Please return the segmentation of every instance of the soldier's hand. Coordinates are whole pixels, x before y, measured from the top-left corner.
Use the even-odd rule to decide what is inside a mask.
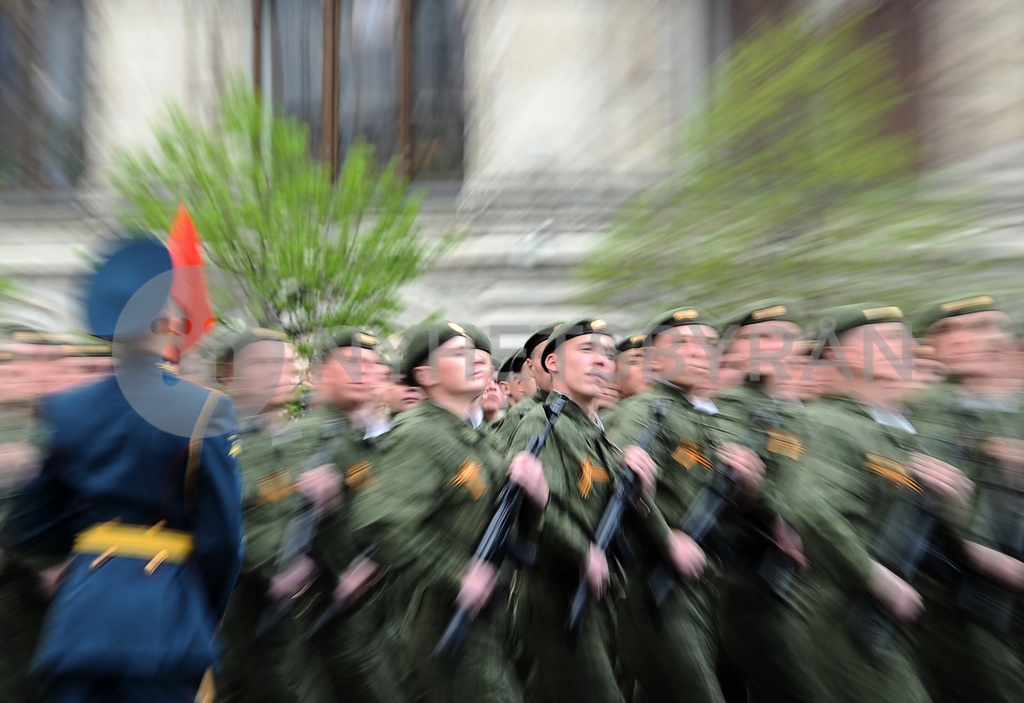
[[[908,466],[913,473],[942,499],[946,502],[960,509],[965,510],[969,508],[974,487],[972,482],[958,469],[947,463],[921,453],[914,453],[909,456]]]
[[[462,580],[462,585],[456,600],[458,606],[466,608],[475,616],[487,603],[495,586],[497,579],[497,571],[493,565],[485,561],[473,560]]]
[[[1019,560],[983,545],[971,542],[964,542],[964,549],[970,563],[976,570],[1016,592],[1024,591],[1024,564]]]
[[[678,573],[686,579],[693,581],[699,579],[706,566],[706,556],[704,552],[696,542],[683,532],[671,529],[669,538],[668,551],[668,558]]]
[[[544,474],[542,465],[538,459],[528,452],[521,452],[513,458],[508,471],[509,478],[523,488],[530,500],[540,508],[544,508],[547,504],[549,497],[549,487]]]
[[[342,574],[333,595],[336,601],[353,602],[361,598],[377,572],[379,568],[378,564],[371,559],[364,557],[353,564]]]
[[[342,481],[341,474],[333,464],[326,464],[306,471],[300,476],[297,483],[298,490],[306,496],[313,504],[320,515],[327,513],[340,507],[342,500]]]
[[[913,621],[919,615],[923,605],[921,596],[911,585],[877,562],[873,562],[868,582],[868,591],[898,620],[904,622]]]
[[[727,443],[719,448],[717,453],[720,459],[733,470],[737,482],[746,494],[752,496],[759,493],[764,476],[765,468],[759,456],[752,450],[734,443]]]
[[[606,556],[593,542],[590,546],[586,565],[584,571],[584,576],[593,595],[598,599],[602,597],[606,589],[609,582],[609,569]]]
[[[772,526],[772,537],[779,549],[797,565],[802,570],[807,568],[807,561],[803,549],[802,540],[797,532],[790,527],[781,517],[777,517]]]
[[[286,569],[272,578],[267,593],[268,598],[275,602],[280,602],[291,598],[311,582],[316,572],[316,567],[313,561],[307,556],[303,555],[297,559]]]
[[[646,451],[637,445],[630,445],[624,449],[624,462],[636,475],[640,482],[643,496],[648,500],[653,500],[656,490],[658,471],[657,465]]]
[[[48,600],[52,599],[56,592],[67,568],[71,561],[66,561],[62,563],[41,571],[38,576],[38,587],[42,595]]]
[[[1013,477],[1019,480],[1024,476],[1024,440],[1002,437],[991,437],[982,442],[982,448],[985,453],[997,460],[1002,467]]]

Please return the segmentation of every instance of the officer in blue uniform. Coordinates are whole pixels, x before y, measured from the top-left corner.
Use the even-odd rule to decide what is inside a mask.
[[[142,239],[120,243],[88,282],[85,305],[90,333],[114,342],[115,372],[91,384],[44,398],[38,411],[46,432],[40,473],[26,485],[8,528],[13,542],[22,548],[67,557],[66,565],[49,610],[34,663],[34,673],[45,680],[49,700],[58,703],[99,702],[192,703],[205,672],[215,661],[214,637],[240,567],[242,546],[241,488],[234,458],[235,413],[231,401],[222,394],[188,382],[168,371],[160,356],[171,338],[166,335],[172,267],[168,250],[156,241]]]

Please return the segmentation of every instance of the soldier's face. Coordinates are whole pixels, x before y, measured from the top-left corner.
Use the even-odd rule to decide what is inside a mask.
[[[422,389],[414,386],[410,386],[392,381],[388,383],[387,394],[386,394],[388,406],[393,413],[400,413],[410,409],[422,400],[423,396]]]
[[[444,342],[430,354],[427,366],[416,370],[419,374],[419,382],[428,396],[443,394],[451,396],[480,396],[491,380],[492,368],[490,354],[483,350],[475,348],[472,341],[463,336],[457,336]]]
[[[909,353],[912,343],[908,329],[900,322],[863,325],[841,335],[840,339],[843,355],[856,375],[864,380],[886,384],[902,391],[906,390],[905,385],[912,380],[912,357]]]
[[[541,361],[541,356],[546,343],[540,343],[535,347],[530,356],[524,363],[524,368],[528,374],[532,376],[536,388],[549,392],[552,388],[553,381],[552,376],[548,371],[543,368]]]
[[[608,391],[613,371],[616,352],[613,338],[602,334],[591,334],[573,338],[566,341],[547,357],[548,368],[551,370],[554,381],[554,388],[566,393],[571,397],[587,402],[597,399]]]
[[[718,339],[717,331],[712,327],[704,325],[687,325],[668,329],[655,336],[652,348],[652,368],[658,377],[686,389],[696,388],[708,382],[712,358],[712,350]]]
[[[1004,313],[996,311],[987,311],[962,315],[941,320],[933,326],[931,340],[934,345],[937,357],[955,374],[970,377],[986,377],[1000,372],[999,367],[1006,361],[1006,353],[1012,348],[1013,339],[1009,330],[1010,318]]]
[[[326,401],[343,410],[351,410],[357,408],[378,397],[381,385],[384,380],[383,368],[380,355],[374,350],[352,347],[332,349],[325,358],[323,368],[323,389]]]
[[[616,368],[617,386],[619,397],[628,398],[643,392],[649,388],[651,383],[646,364],[643,349],[630,349],[619,354],[616,360]]]
[[[295,350],[290,343],[272,340],[262,340],[248,344],[236,353],[233,365],[232,395],[239,404],[250,406],[257,405],[261,408],[275,408],[292,399],[299,381]]]
[[[498,382],[492,379],[488,383],[481,396],[481,407],[485,414],[492,414],[497,412],[504,406],[505,400],[505,393]]]
[[[744,372],[754,374],[759,377],[777,375],[785,373],[784,359],[792,352],[795,341],[801,330],[795,323],[774,320],[745,325],[736,330],[730,339],[725,354],[734,359],[743,367]]]

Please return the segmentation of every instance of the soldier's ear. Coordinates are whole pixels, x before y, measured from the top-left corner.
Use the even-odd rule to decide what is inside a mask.
[[[544,363],[548,372],[552,375],[558,374],[558,358],[556,352],[552,352],[545,358]]]
[[[412,377],[418,387],[422,390],[431,386],[435,380],[433,376],[431,367],[426,365],[416,367],[412,371]]]

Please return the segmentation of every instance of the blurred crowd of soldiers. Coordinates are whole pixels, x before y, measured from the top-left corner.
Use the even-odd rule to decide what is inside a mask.
[[[291,411],[302,377],[293,344],[279,331],[256,328],[239,335],[218,356],[217,381],[237,411],[237,437],[229,444],[240,474],[245,553],[218,635],[215,700],[247,702],[416,701],[643,702],[1024,701],[1024,352],[1011,318],[992,296],[980,294],[944,300],[911,318],[890,304],[857,304],[809,315],[784,300],[760,301],[720,319],[688,304],[663,312],[634,334],[615,339],[602,319],[582,318],[541,326],[517,352],[498,360],[484,331],[466,322],[430,321],[408,331],[398,351],[388,356],[373,330],[339,329],[308,372],[312,391],[300,414]],[[41,701],[46,665],[32,659],[69,556],[37,549],[9,528],[0,569],[0,701]],[[51,447],[22,427],[3,436],[7,511],[17,513],[20,487]],[[478,548],[508,480],[523,490],[515,528],[517,547],[501,560],[480,559]],[[455,656],[439,656],[437,646],[458,608],[472,617],[468,636]],[[610,500],[626,484],[627,507],[609,545],[597,537]],[[584,618],[568,631],[570,604],[581,583],[590,599]],[[6,356],[0,360],[0,386],[29,381]]]

